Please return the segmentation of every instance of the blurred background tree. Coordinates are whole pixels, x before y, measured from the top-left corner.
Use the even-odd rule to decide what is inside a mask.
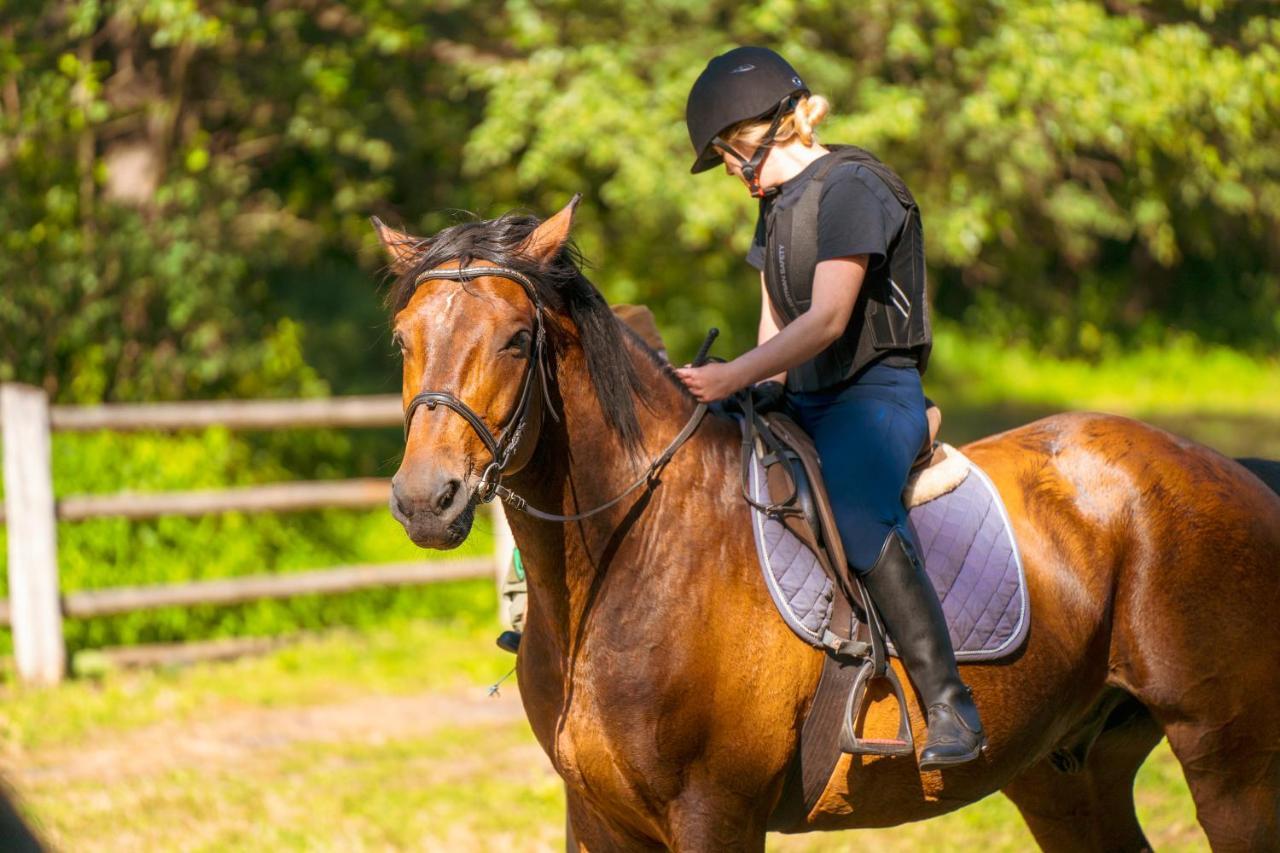
[[[373,212],[428,234],[469,211],[488,218],[513,207],[552,213],[576,190],[588,194],[576,235],[595,267],[589,272],[611,299],[651,303],[680,354],[712,323],[731,330],[724,352],[750,345],[756,274],[742,261],[755,217],[754,201],[719,173],[692,176],[682,111],[688,88],[709,57],[741,42],[775,45],[835,107],[819,137],[866,146],[902,173],[923,204],[936,313],[975,337],[1026,341],[1050,353],[1095,356],[1165,341],[1176,330],[1262,354],[1280,341],[1280,25],[1265,2],[962,2],[951,0],[847,3],[781,0],[752,4],[635,0],[484,3],[302,0],[256,4],[170,0],[0,2],[0,376],[40,383],[64,401],[389,390],[397,383],[375,291],[381,260],[366,222]]]

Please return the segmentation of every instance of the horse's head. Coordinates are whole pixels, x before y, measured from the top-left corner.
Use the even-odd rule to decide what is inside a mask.
[[[403,353],[402,395],[406,411],[406,446],[403,460],[392,482],[391,511],[415,543],[424,547],[453,548],[469,535],[477,500],[485,498],[500,474],[512,475],[527,463],[536,442],[544,404],[544,361],[548,356],[549,306],[544,304],[553,293],[543,279],[556,273],[549,267],[565,246],[578,196],[558,213],[529,230],[536,219],[516,216],[455,226],[430,239],[416,238],[374,223],[399,279],[392,296],[394,339]]]

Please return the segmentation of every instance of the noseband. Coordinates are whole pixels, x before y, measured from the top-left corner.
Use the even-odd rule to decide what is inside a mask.
[[[441,391],[424,391],[412,398],[405,410],[405,441],[416,410],[422,405],[431,411],[441,404],[464,418],[488,449],[491,458],[480,478],[476,493],[478,502],[486,503],[498,496],[515,509],[543,520],[565,522],[580,520],[613,506],[643,484],[655,485],[658,475],[681,445],[694,433],[709,408],[701,402],[676,437],[650,464],[644,473],[613,499],[590,510],[572,515],[562,515],[546,512],[530,505],[521,497],[500,482],[530,425],[536,431],[541,423],[531,423],[530,411],[535,395],[535,376],[540,385],[542,406],[536,418],[539,422],[544,408],[555,420],[559,420],[550,404],[546,366],[546,344],[544,322],[544,306],[531,280],[521,272],[505,266],[472,266],[463,268],[429,270],[416,277],[414,284],[415,289],[424,281],[439,279],[466,281],[474,277],[495,276],[511,280],[521,285],[534,306],[534,328],[530,359],[516,406],[499,435],[495,437],[476,412],[453,394]],[[718,331],[712,329],[693,364],[702,364]]]

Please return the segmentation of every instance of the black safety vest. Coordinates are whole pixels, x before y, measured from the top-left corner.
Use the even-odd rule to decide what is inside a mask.
[[[830,170],[843,162],[861,163],[886,184],[907,212],[904,222],[889,244],[884,264],[867,272],[850,319],[841,337],[814,358],[787,371],[787,387],[794,391],[813,391],[839,384],[876,360],[903,366],[915,365],[923,375],[933,342],[927,304],[922,225],[917,204],[903,181],[888,167],[870,153],[858,146],[833,144],[796,201],[780,207],[777,198],[761,201],[766,224],[765,283],[771,302],[787,325],[810,307],[817,251],[818,208],[823,182]]]

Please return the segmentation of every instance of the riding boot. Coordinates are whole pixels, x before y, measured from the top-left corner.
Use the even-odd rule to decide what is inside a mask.
[[[919,767],[923,770],[960,764],[976,758],[987,740],[970,690],[960,679],[942,608],[921,560],[908,540],[895,527],[889,534],[873,567],[861,578],[926,708],[928,737],[920,756]]]

